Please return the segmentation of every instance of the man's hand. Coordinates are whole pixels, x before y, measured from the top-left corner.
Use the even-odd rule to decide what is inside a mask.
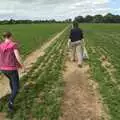
[[[82,39],[82,45],[85,46],[86,44],[84,39]]]
[[[69,38],[68,43],[68,48],[70,48],[71,44],[71,40]]]

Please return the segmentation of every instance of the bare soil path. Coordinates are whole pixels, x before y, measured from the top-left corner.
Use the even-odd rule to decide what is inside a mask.
[[[27,68],[26,73],[22,73],[24,72],[20,71],[20,77],[21,77],[25,74],[27,74],[32,66],[37,60],[39,57],[44,55],[45,54],[45,50],[51,45],[51,43],[61,36],[65,31],[68,27],[67,27],[59,33],[57,35],[47,42],[40,48],[33,52],[29,55],[27,56],[24,62],[24,63],[26,67]],[[9,82],[7,78],[3,76],[0,76],[0,98],[8,94],[9,92],[10,94]]]
[[[62,105],[61,110],[62,108],[62,114],[59,120],[101,120],[101,116],[102,118],[104,113],[102,102],[100,98],[101,98],[97,88],[98,88],[97,82],[96,84],[92,79],[91,81],[90,70],[89,65],[84,65],[83,68],[79,68],[77,65],[77,63],[72,62],[69,60],[67,60],[66,63],[66,69],[64,73],[65,87],[64,92],[64,96]],[[105,116],[104,119],[105,120],[107,120]],[[69,59],[71,58],[66,58]]]

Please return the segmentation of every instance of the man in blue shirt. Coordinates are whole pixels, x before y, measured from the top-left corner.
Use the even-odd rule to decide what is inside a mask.
[[[72,48],[72,58],[73,56],[72,60],[75,61],[76,61],[76,57],[77,55],[78,65],[80,67],[82,67],[83,57],[83,50],[82,46],[83,40],[83,33],[81,29],[80,30],[78,22],[73,22],[73,27],[70,32],[70,37],[69,35],[70,40],[69,40],[71,48]]]

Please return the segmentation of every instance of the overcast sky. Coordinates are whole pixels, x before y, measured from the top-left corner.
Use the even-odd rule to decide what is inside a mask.
[[[0,0],[0,19],[11,19],[9,18],[18,19],[52,19],[54,18],[58,20],[62,20],[68,18],[73,18],[76,16],[80,15],[84,16],[89,14],[92,15],[99,14],[103,14],[103,15],[109,12],[115,13],[116,14],[120,14],[120,0]]]

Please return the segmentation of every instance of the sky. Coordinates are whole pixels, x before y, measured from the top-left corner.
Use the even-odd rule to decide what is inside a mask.
[[[120,0],[0,0],[0,18],[1,20],[8,19],[29,19],[33,20],[44,19],[52,19],[63,20],[68,18],[72,18],[72,19],[76,16],[80,15],[82,16],[99,14],[105,15],[106,14],[109,12],[116,14],[120,14]]]

